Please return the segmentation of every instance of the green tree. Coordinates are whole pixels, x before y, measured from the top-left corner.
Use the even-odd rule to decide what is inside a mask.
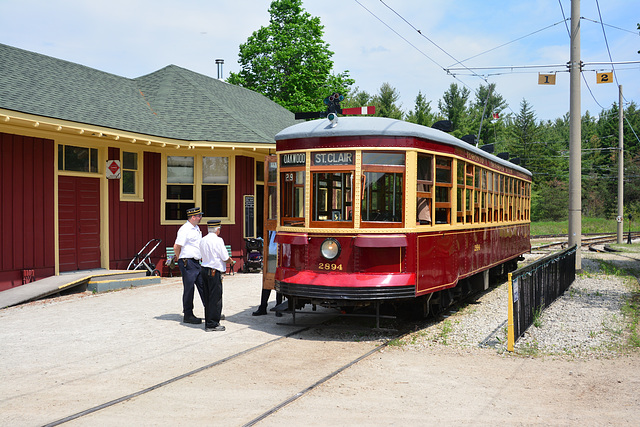
[[[456,83],[452,83],[449,88],[444,94],[442,100],[438,100],[438,107],[441,113],[446,119],[451,121],[453,126],[453,130],[462,135],[465,129],[465,123],[467,116],[467,103],[470,93],[468,89],[464,87],[460,88]]]
[[[428,102],[423,95],[420,90],[416,97],[414,110],[410,111],[407,115],[406,120],[410,122],[426,126],[429,126],[433,124],[435,120],[435,115],[431,111],[431,104],[429,100]]]
[[[501,95],[496,92],[495,87],[495,82],[488,85],[482,85],[475,91],[475,99],[471,104],[470,110],[473,111],[474,118],[472,127],[475,129],[480,129],[480,124],[482,121],[482,127],[480,133],[480,145],[495,143],[497,136],[497,130],[500,126],[499,122],[493,120],[493,115],[497,113],[498,117],[503,117],[503,112],[508,104]]]
[[[312,17],[302,6],[302,0],[274,0],[269,7],[270,24],[254,32],[245,43],[240,45],[239,62],[241,68],[238,73],[231,73],[227,82],[259,92],[291,111],[315,111],[324,109],[323,99],[334,92],[347,93],[354,80],[349,77],[348,71],[336,74],[332,74],[333,64],[332,58],[333,53],[323,40],[324,28],[318,17]]]
[[[520,105],[520,110],[514,117],[510,127],[510,135],[512,139],[509,147],[510,157],[520,157],[522,167],[534,170],[542,156],[543,146],[538,139],[540,134],[540,127],[536,120],[535,112],[527,101],[523,99]]]
[[[400,96],[397,90],[388,83],[383,83],[380,88],[378,94],[373,97],[373,103],[376,108],[376,112],[375,116],[392,118],[397,119],[402,119],[403,113],[401,109],[396,104]]]
[[[344,94],[345,98],[341,105],[342,108],[362,107],[368,106],[373,103],[372,96],[367,92],[359,89],[359,87],[355,87],[353,90],[349,90],[348,92]]]
[[[568,184],[566,181],[553,180],[546,182],[541,182],[533,187],[532,196],[532,208],[531,217],[533,221],[558,221],[567,219],[568,215]]]

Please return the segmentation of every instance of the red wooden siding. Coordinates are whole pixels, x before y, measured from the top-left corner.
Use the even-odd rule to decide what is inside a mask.
[[[108,184],[109,192],[109,227],[110,269],[125,269],[131,260],[151,238],[162,239],[162,243],[151,256],[151,260],[160,270],[160,263],[165,255],[166,247],[173,246],[179,225],[160,225],[161,209],[161,185],[162,162],[160,153],[145,152],[143,158],[143,192],[144,202],[120,201],[120,180],[110,180]],[[254,192],[254,160],[248,157],[236,156],[235,175],[235,195],[233,195],[235,203],[235,225],[222,227],[221,236],[232,248],[235,257],[240,257],[244,245],[242,234],[243,196]],[[109,148],[108,155],[109,159],[120,159],[120,153],[118,148]],[[202,232],[206,235],[206,224],[201,224]]]
[[[0,291],[16,286],[22,285],[22,270],[34,270],[36,279],[53,275],[55,271],[54,207],[54,144],[52,140],[0,133],[0,198],[1,202],[0,215],[1,242],[0,249]]]

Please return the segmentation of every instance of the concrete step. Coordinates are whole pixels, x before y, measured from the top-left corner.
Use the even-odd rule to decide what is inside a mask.
[[[0,309],[16,305],[72,290],[81,292],[88,289],[94,292],[100,292],[150,284],[156,284],[161,282],[160,277],[146,276],[146,270],[136,270],[132,271],[96,269],[83,271],[66,272],[59,275],[45,278],[0,292]]]

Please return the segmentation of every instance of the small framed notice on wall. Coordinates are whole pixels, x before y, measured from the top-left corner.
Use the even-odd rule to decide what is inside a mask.
[[[255,200],[254,195],[244,195],[244,216],[243,214],[244,221],[244,237],[249,238],[255,238],[255,228],[254,224],[255,218]]]

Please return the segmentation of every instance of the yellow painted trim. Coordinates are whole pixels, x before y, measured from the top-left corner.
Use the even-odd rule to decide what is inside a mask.
[[[417,197],[409,197],[409,195],[413,194],[415,195],[417,189],[416,185],[417,181],[417,151],[413,150],[407,150],[405,156],[405,189],[404,191],[405,201],[404,224],[408,225],[416,223],[417,213],[416,211],[417,207]],[[430,205],[433,206],[433,201]]]
[[[216,141],[187,141],[149,135],[92,125],[28,114],[0,108],[0,127],[4,126],[22,129],[8,133],[21,134],[58,140],[62,137],[74,138],[79,137],[93,139],[99,144],[107,143],[111,146],[124,146],[135,144],[148,147],[149,151],[158,151],[163,148],[168,149],[179,147],[183,149],[202,149],[206,150],[221,149],[240,150],[248,155],[252,155],[261,152],[267,154],[271,151],[275,151],[275,141],[271,143],[226,142]]]
[[[310,203],[312,190],[311,187],[313,183],[311,179],[311,150],[307,150],[305,156],[306,161],[305,164],[305,173],[304,196],[305,204],[304,208],[305,214],[305,228],[308,228],[310,225],[311,211]]]

